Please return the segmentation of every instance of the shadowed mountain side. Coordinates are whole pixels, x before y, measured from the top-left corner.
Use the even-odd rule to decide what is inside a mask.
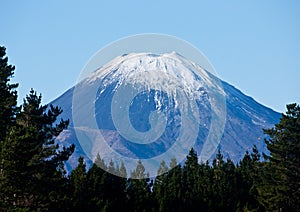
[[[172,91],[172,87],[168,88],[166,92],[160,91],[157,92],[165,81],[161,81],[154,73],[150,74],[148,79],[145,79],[135,73],[132,76],[130,66],[134,67],[136,72],[141,71],[135,67],[139,65],[147,72],[155,69],[165,74],[176,75],[183,83],[183,87],[187,93],[193,91],[194,86],[196,89],[197,106],[199,110],[199,131],[194,147],[198,154],[200,153],[209,131],[211,123],[211,115],[212,107],[209,101],[211,97],[207,91],[206,86],[202,87],[203,83],[208,83],[208,86],[213,86],[216,77],[209,77],[206,71],[196,66],[175,53],[171,53],[159,57],[155,55],[130,55],[131,59],[135,56],[134,61],[125,66],[129,56],[122,56],[113,61],[103,70],[107,72],[101,81],[98,75],[104,74],[97,71],[87,80],[83,82],[88,87],[98,83],[98,91],[95,97],[96,99],[91,102],[87,102],[84,98],[76,101],[76,107],[84,111],[86,107],[95,109],[88,116],[94,117],[102,135],[109,146],[127,157],[148,158],[160,154],[172,146],[179,135],[181,124],[179,120],[181,114],[176,108],[176,99],[171,101],[168,97]],[[226,103],[226,119],[224,131],[221,141],[219,145],[224,155],[229,157],[236,162],[255,144],[261,152],[265,152],[266,148],[264,142],[263,128],[269,128],[279,121],[282,115],[260,104],[250,97],[245,95],[240,91],[224,81],[219,81],[223,87]],[[167,121],[167,126],[164,133],[160,138],[159,142],[153,144],[150,149],[137,150],[141,145],[124,142],[124,138],[119,134],[115,127],[111,116],[112,104],[112,100],[118,87],[123,83],[124,79],[130,79],[136,82],[141,82],[146,86],[154,86],[155,90],[148,89],[143,93],[132,100],[129,113],[132,126],[142,132],[147,132],[151,127],[148,122],[149,112],[154,110],[163,111],[171,121]],[[89,161],[78,140],[75,133],[72,112],[72,104],[75,87],[73,87],[55,100],[50,104],[60,106],[64,111],[60,118],[70,119],[70,124],[68,130],[66,130],[59,136],[58,141],[64,141],[76,144],[76,151],[71,157],[67,165],[69,170],[77,164],[77,160],[80,155],[84,156],[87,162]],[[97,139],[97,132],[93,129],[84,128],[76,129],[85,133],[89,133],[91,137]],[[96,154],[98,146],[94,144],[86,144],[91,151]],[[193,68],[197,68],[201,71],[200,76],[193,77]],[[85,96],[90,95],[88,89],[82,89],[80,95]],[[184,66],[188,67],[187,71],[178,68],[178,60]],[[89,118],[84,116],[82,119],[86,122]],[[122,70],[122,65],[128,68]],[[137,59],[137,64],[133,63]],[[153,99],[152,103],[149,99]],[[168,103],[166,107],[164,103]]]

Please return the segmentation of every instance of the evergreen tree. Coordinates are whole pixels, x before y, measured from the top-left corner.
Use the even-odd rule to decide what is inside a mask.
[[[106,200],[106,206],[105,206],[107,211],[119,211],[123,210],[126,206],[126,194],[125,196],[126,185],[127,179],[119,176],[120,174],[120,170],[117,165],[116,167],[113,161],[111,160],[109,164],[108,169],[109,172],[105,172],[103,176],[102,182],[104,183],[104,200]],[[122,171],[126,173],[126,172],[125,166],[121,169],[125,169],[125,170]]]
[[[202,198],[199,181],[200,181],[200,173],[198,161],[198,157],[196,151],[192,148],[189,153],[186,160],[185,164],[183,168],[183,198],[185,209],[186,211],[195,210],[200,210],[203,205]]]
[[[213,176],[212,177],[212,188],[211,193],[212,191],[211,199],[212,203],[210,206],[214,209],[212,210],[219,211],[226,210],[224,207],[225,203],[224,200],[226,185],[224,181],[225,179],[224,166],[225,162],[223,158],[223,156],[220,149],[218,149],[216,156],[213,160],[212,167]]]
[[[79,157],[78,162],[78,164],[76,168],[72,170],[70,177],[70,181],[71,191],[70,193],[71,197],[72,210],[74,210],[83,211],[88,209],[88,201],[87,194],[88,196],[87,190],[88,192],[87,182],[87,178],[86,165],[84,161],[83,157]]]
[[[212,194],[212,171],[211,166],[210,166],[208,161],[206,161],[206,163],[201,162],[199,168],[199,172],[200,177],[199,182],[199,186],[201,191],[202,199],[203,203],[202,208],[203,211],[209,211],[211,207],[213,201],[211,200]]]
[[[222,199],[223,204],[222,208],[223,207],[228,211],[234,211],[236,207],[237,201],[238,196],[236,195],[237,193],[238,188],[236,186],[236,168],[232,160],[228,157],[225,163],[224,162],[223,173],[223,180],[220,182],[218,182],[223,184],[223,189],[224,187]]]
[[[15,121],[15,116],[19,109],[19,107],[17,107],[17,93],[16,89],[19,85],[17,83],[11,84],[10,81],[13,76],[15,68],[14,66],[8,64],[8,59],[6,56],[6,48],[1,46],[0,47],[0,141],[1,143],[4,139],[6,134],[9,130],[10,127],[14,125]],[[0,151],[1,153],[1,148]]]
[[[87,188],[86,193],[87,191],[88,207],[89,211],[107,211],[109,203],[108,196],[109,190],[108,179],[107,167],[104,161],[100,156],[98,153],[92,166],[89,170],[87,174]]]
[[[18,84],[11,84],[10,81],[13,76],[15,68],[14,66],[8,64],[8,59],[6,56],[6,48],[1,46],[0,47],[0,207],[6,207],[5,205],[11,197],[6,195],[7,187],[6,187],[8,179],[4,175],[4,166],[7,166],[7,164],[4,164],[4,159],[5,160],[3,152],[5,144],[4,141],[7,140],[6,135],[11,131],[11,127],[15,125],[15,117],[19,110],[17,106],[17,93],[16,89],[18,86]]]
[[[119,170],[119,176],[125,179],[127,178],[127,173],[126,168],[123,161],[121,162],[121,166]]]
[[[260,211],[263,209],[260,205],[258,201],[258,196],[257,198],[258,193],[256,183],[260,181],[258,172],[260,164],[260,154],[259,154],[256,146],[254,145],[251,155],[247,150],[243,158],[239,163],[237,167],[236,176],[236,180],[238,192],[238,199],[237,210],[241,211],[244,210],[251,210]]]
[[[2,144],[2,152],[1,154],[3,167],[1,177],[1,188],[6,199],[4,201],[10,207],[26,207],[35,210],[40,210],[51,209],[52,206],[58,208],[64,204],[66,179],[64,176],[66,173],[64,169],[64,163],[74,151],[74,145],[67,148],[55,144],[55,138],[68,126],[68,121],[61,120],[59,123],[56,118],[63,112],[60,108],[46,105],[44,106],[41,105],[41,96],[37,96],[33,89],[24,101],[23,107],[22,111],[17,114],[16,119],[16,125],[12,127],[4,142]]]
[[[178,165],[175,158],[174,157],[171,161],[170,165],[170,169],[167,174],[167,178],[163,178],[167,181],[164,183],[166,188],[165,189],[163,200],[163,204],[159,205],[161,206],[159,207],[165,211],[182,211],[183,209],[183,200],[182,179],[182,169],[179,163]]]
[[[267,147],[270,153],[269,155],[264,155],[265,159],[267,160],[263,167],[263,182],[259,187],[259,199],[266,209],[269,210],[294,211],[299,210],[300,206],[300,131],[300,106],[296,104],[287,105],[287,110],[286,114],[282,114],[280,121],[274,128],[263,130],[270,138],[265,140]]]
[[[107,170],[107,167],[104,161],[99,154],[100,153],[98,153],[94,162],[95,163],[93,164],[97,166],[103,170]]]
[[[156,206],[159,211],[167,211],[167,207],[166,198],[169,194],[167,192],[167,178],[168,172],[167,174],[168,168],[164,160],[161,163],[157,173],[157,175],[154,182],[153,190],[156,200],[157,204]]]
[[[89,211],[97,211],[106,210],[106,204],[107,204],[104,198],[105,187],[104,182],[106,182],[107,181],[103,179],[105,171],[97,165],[94,163],[87,173],[87,190],[85,191],[87,194],[88,207]]]
[[[128,201],[129,210],[132,211],[138,211],[136,212],[145,211],[152,211],[153,207],[154,207],[152,194],[151,190],[152,184],[152,182],[149,177],[149,174],[146,174],[145,169],[145,168],[142,163],[140,159],[135,170],[131,172],[131,178],[128,179],[127,187]]]
[[[114,162],[111,159],[108,168],[98,153],[95,161],[93,165],[87,174],[87,190],[86,190],[88,202],[88,207],[89,211],[100,211],[98,210],[107,211],[120,211],[126,208],[127,199],[126,198],[126,181],[127,183],[126,175],[126,171],[124,163],[121,163],[121,167],[115,166]],[[124,178],[118,176],[124,176]]]

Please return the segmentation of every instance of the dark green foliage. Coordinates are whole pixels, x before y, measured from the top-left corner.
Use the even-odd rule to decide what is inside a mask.
[[[101,209],[103,209],[107,207],[106,205],[107,203],[105,199],[105,192],[109,192],[104,190],[106,189],[104,182],[105,184],[106,180],[104,178],[107,176],[103,174],[106,172],[95,163],[94,163],[87,173],[87,188],[85,191],[88,195],[88,199],[86,200],[89,207],[90,211],[101,211]]]
[[[12,170],[17,169],[20,164],[17,164],[10,160],[9,165],[8,163],[4,164],[4,160],[7,158],[4,158],[3,152],[7,152],[6,148],[9,142],[4,140],[8,140],[7,135],[11,130],[11,129],[15,124],[15,117],[19,110],[19,107],[17,107],[17,93],[16,89],[18,86],[18,84],[11,84],[10,81],[13,76],[15,68],[14,66],[8,64],[8,59],[6,56],[6,48],[1,46],[0,47],[0,207],[7,207],[7,202],[11,202],[12,195],[8,196],[7,197],[6,192],[12,193],[11,189],[4,185],[8,185],[8,178],[4,176],[4,172],[8,167]],[[15,153],[11,152],[9,156],[11,159]],[[14,141],[10,141],[14,145],[18,145]]]
[[[251,155],[247,150],[245,155],[238,165],[237,170],[236,177],[239,194],[238,201],[237,209],[240,211],[244,210],[255,211],[262,211],[262,208],[259,203],[257,199],[258,198],[258,194],[256,182],[259,182],[259,176],[258,174],[260,162],[260,154],[259,154],[256,146],[254,146]]]
[[[203,204],[201,200],[202,200],[202,193],[200,187],[200,183],[198,183],[200,180],[200,175],[199,168],[198,159],[196,151],[192,148],[189,153],[186,160],[185,164],[183,168],[182,190],[183,200],[184,210],[189,211],[193,209],[197,210],[201,210]]]
[[[0,141],[1,143],[4,139],[6,134],[13,125],[14,125],[15,121],[15,116],[19,109],[17,106],[17,93],[16,89],[19,85],[17,83],[11,84],[10,81],[13,76],[15,68],[14,66],[8,64],[8,59],[9,58],[5,57],[6,53],[6,48],[1,46],[0,47]]]
[[[209,208],[211,210],[218,211],[222,211],[226,210],[230,211],[234,210],[236,204],[236,200],[235,181],[235,166],[232,161],[228,158],[225,162],[221,153],[220,148],[214,160],[213,159],[211,174],[212,174],[211,179],[211,188],[209,196],[210,201]]]
[[[274,128],[263,130],[270,137],[266,141],[267,147],[270,152],[270,155],[264,155],[266,162],[262,164],[262,182],[259,187],[259,201],[269,210],[296,211],[300,209],[300,106],[295,104],[287,105],[287,110],[286,114],[283,114],[280,123],[276,124]]]
[[[41,106],[41,96],[37,96],[33,89],[24,101],[23,107],[22,111],[17,114],[16,119],[16,124],[12,127],[5,140],[2,144],[3,148],[1,154],[3,165],[3,171],[1,177],[1,187],[6,197],[5,202],[9,205],[15,205],[19,207],[27,207],[33,209],[48,209],[53,206],[57,207],[64,202],[65,195],[63,192],[66,180],[64,176],[66,174],[63,162],[67,160],[74,150],[74,146],[60,148],[58,144],[55,144],[55,138],[68,126],[68,121],[61,121],[55,124],[57,117],[63,112],[57,107],[49,106]]]
[[[73,210],[83,211],[88,209],[88,195],[87,191],[88,187],[87,179],[86,166],[82,157],[79,157],[77,166],[72,172],[70,176],[70,191],[72,206]]]
[[[118,167],[111,161],[110,162],[108,168],[109,172],[104,172],[104,173],[101,180],[103,193],[103,197],[102,199],[105,203],[105,207],[106,211],[119,211],[123,210],[126,205],[126,195],[125,191],[126,187],[126,182],[127,182],[126,178],[119,177],[120,171]],[[122,171],[126,173],[126,169]]]
[[[127,185],[127,189],[126,189],[128,197],[128,206],[130,211],[137,211],[135,212],[144,211],[152,211],[154,206],[154,200],[153,195],[151,191],[152,184],[152,180],[150,180],[149,176],[150,175],[145,172],[145,169],[141,161],[139,159],[136,169],[131,172],[131,177],[132,178],[128,179]]]
[[[164,206],[166,206],[166,201],[165,197],[168,195],[167,192],[167,188],[166,188],[168,180],[167,182],[167,180],[168,172],[167,174],[168,168],[165,162],[166,161],[162,161],[159,168],[157,173],[158,175],[155,179],[154,183],[153,192],[155,197],[157,201],[157,206],[156,206],[159,210],[160,211],[165,211],[168,209]]]
[[[159,174],[163,172],[165,173],[156,177],[154,185],[153,190],[155,197],[157,210],[160,211],[179,211],[183,210],[182,189],[182,169],[180,165],[177,165],[176,159],[172,159],[171,163],[170,164],[170,168],[167,167],[164,161],[162,162],[159,171],[158,169],[158,174]],[[170,169],[166,172],[164,172],[168,169]]]
[[[297,211],[299,207],[299,142],[299,107],[295,105],[288,107],[287,115],[284,115],[280,122],[274,129],[266,130],[270,137],[267,143],[271,155],[264,157],[268,160],[261,161],[260,154],[255,145],[251,152],[246,151],[246,155],[242,159],[236,166],[230,158],[224,159],[220,149],[219,149],[211,165],[206,160],[206,163],[198,162],[197,153],[192,149],[187,157],[183,167],[177,164],[174,158],[168,167],[163,160],[158,170],[158,175],[154,180],[154,184],[147,176],[146,171],[140,160],[135,170],[131,172],[131,178],[127,182],[127,186],[123,191],[123,199],[118,202],[124,204],[126,209],[130,211],[277,211],[281,209],[284,211]],[[96,196],[102,197],[98,200],[108,202],[114,197],[104,197],[107,190],[103,188]],[[104,202],[100,208],[105,211],[109,208]],[[114,166],[111,161],[107,169],[112,169]],[[104,188],[105,184],[112,185],[109,183],[104,183],[99,187]],[[103,160],[99,159],[98,163],[103,164]],[[111,189],[109,192],[115,193]]]
[[[70,176],[70,181],[71,211],[79,210],[80,211],[120,211],[127,207],[126,206],[127,201],[125,192],[127,179],[119,177],[113,174],[119,171],[115,166],[112,160],[106,169],[106,165],[99,155],[98,155],[94,163],[90,169],[86,173],[86,167],[83,161],[83,158],[79,158],[79,162],[77,167],[73,170]],[[107,172],[108,169],[111,173]],[[127,172],[124,169],[123,172]]]

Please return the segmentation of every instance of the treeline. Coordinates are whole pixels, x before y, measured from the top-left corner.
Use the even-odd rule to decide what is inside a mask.
[[[79,159],[79,164],[72,172],[69,178],[70,186],[69,192],[71,201],[68,209],[79,209],[83,211],[119,211],[123,210],[134,211],[236,211],[253,210],[262,211],[265,209],[258,199],[258,193],[256,181],[259,177],[259,173],[260,155],[254,146],[252,154],[247,152],[242,160],[236,166],[228,157],[225,161],[220,151],[216,155],[212,163],[199,163],[196,152],[192,148],[183,166],[178,165],[174,159],[168,166],[163,160],[157,174],[164,173],[153,179],[147,178],[147,174],[141,162],[138,163],[136,169],[129,175],[133,178],[121,178],[104,171],[99,166],[103,166],[103,160],[99,157],[90,169],[86,170],[85,164],[82,158]],[[111,161],[107,169],[112,173],[120,174],[120,169],[116,168]],[[138,177],[142,179],[131,179]]]
[[[107,164],[98,156],[91,168],[87,170],[84,160],[80,157],[76,168],[68,175],[63,164],[74,151],[74,145],[66,147],[55,142],[56,137],[68,126],[68,120],[56,120],[62,112],[60,108],[41,104],[41,96],[31,89],[22,106],[17,106],[17,94],[16,89],[18,85],[10,82],[14,72],[14,66],[8,64],[4,46],[0,48],[0,211],[169,211],[300,211],[300,107],[296,104],[287,105],[287,113],[282,115],[280,122],[271,129],[263,130],[268,137],[265,141],[269,151],[268,155],[261,155],[254,145],[252,152],[246,152],[242,160],[236,164],[229,158],[225,159],[219,150],[212,162],[198,162],[197,154],[192,148],[183,165],[178,165],[176,161],[166,162],[162,161],[156,178],[150,179],[141,161],[138,162],[136,169],[128,173],[124,165],[116,166],[112,161]]]
[[[72,172],[70,176],[70,197],[71,202],[69,205],[71,210],[78,209],[85,211],[118,211],[122,210],[129,211],[281,211],[299,211],[299,192],[299,177],[294,174],[295,178],[291,175],[286,175],[282,170],[277,177],[276,174],[281,165],[272,166],[270,161],[261,161],[261,156],[255,145],[250,154],[248,150],[242,159],[237,165],[229,158],[225,159],[219,150],[211,164],[198,162],[197,154],[192,148],[183,166],[177,164],[173,159],[168,166],[163,160],[158,171],[158,176],[154,179],[147,178],[147,174],[140,160],[135,170],[130,174],[131,178],[127,179],[118,177],[110,173],[114,173],[120,176],[120,169],[114,166],[112,162],[106,168],[109,172],[104,171],[98,167],[103,167],[103,160],[98,156],[92,167],[88,171],[82,158],[79,159],[78,165]],[[288,183],[292,186],[296,186],[293,189],[295,193],[291,193],[293,188],[283,184]],[[274,176],[269,180],[268,175]],[[142,179],[132,179],[137,177]]]

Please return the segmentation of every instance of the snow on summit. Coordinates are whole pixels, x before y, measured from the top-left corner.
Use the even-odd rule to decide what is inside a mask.
[[[86,78],[52,102],[53,105],[60,106],[63,110],[62,118],[70,120],[70,127],[58,140],[76,144],[76,150],[70,159],[69,168],[74,167],[79,156],[84,155],[87,161],[93,160],[98,150],[108,150],[101,157],[108,160],[114,155],[118,158],[129,158],[138,159],[149,160],[153,158],[164,159],[159,157],[174,147],[177,141],[181,142],[179,146],[186,150],[192,147],[196,150],[200,159],[208,160],[219,146],[226,157],[227,155],[236,162],[255,144],[262,153],[267,150],[263,141],[264,135],[262,129],[270,127],[277,123],[281,115],[258,103],[252,98],[245,95],[231,85],[221,80],[211,73],[204,69],[198,64],[175,52],[162,54],[142,53],[131,53],[118,56],[93,72]],[[176,156],[180,159],[185,157],[184,152],[174,151],[170,152],[170,157]]]
[[[167,53],[160,55],[149,53],[132,53],[117,57],[91,74],[91,76],[86,79],[89,83],[98,80],[96,79],[105,78],[104,83],[108,84],[118,79],[119,84],[126,83],[145,85],[148,89],[163,90],[168,93],[168,95],[174,94],[177,89],[181,89],[192,96],[203,87],[209,86],[218,88],[221,93],[222,89],[218,83],[212,81],[210,74],[199,65],[187,59],[175,52]]]

